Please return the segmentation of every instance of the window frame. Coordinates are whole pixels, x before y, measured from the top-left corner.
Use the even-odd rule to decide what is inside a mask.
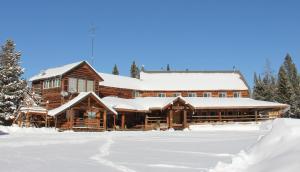
[[[227,96],[227,92],[222,91],[224,92],[219,92],[218,95],[218,97],[222,98],[226,98]]]
[[[157,97],[166,97],[166,93],[163,93],[161,92],[157,94]]]
[[[193,97],[197,97],[197,93],[193,92],[188,92],[187,97]],[[191,96],[191,95],[192,95],[193,96]]]
[[[203,95],[203,97],[212,97],[212,93],[210,92],[204,92]],[[205,95],[209,95],[210,96],[205,96]]]

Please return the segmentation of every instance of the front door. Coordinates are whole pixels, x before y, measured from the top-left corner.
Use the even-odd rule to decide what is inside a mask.
[[[173,121],[174,124],[182,124],[183,120],[183,111],[177,110],[179,111],[176,111],[174,112]]]

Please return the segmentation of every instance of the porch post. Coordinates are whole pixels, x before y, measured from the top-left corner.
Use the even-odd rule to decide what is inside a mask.
[[[113,118],[113,127],[115,131],[116,129],[116,115],[114,113]]]
[[[121,116],[121,129],[125,129],[125,112],[123,112]]]
[[[21,127],[22,122],[21,124],[22,120],[21,122],[22,118],[22,114],[23,116],[22,112],[19,112],[18,126]]]
[[[148,116],[149,115],[145,114],[145,121],[144,128],[146,131],[148,124]]]
[[[69,109],[70,123],[70,129],[74,128],[73,127],[74,120],[73,113],[73,109],[71,109],[70,111]]]
[[[183,119],[183,128],[186,128],[187,126],[187,110],[184,110]]]
[[[26,127],[29,127],[30,125],[29,118],[29,114],[30,113],[26,112]]]
[[[256,123],[258,119],[257,115],[258,117],[258,112],[259,111],[255,110],[255,121]]]
[[[107,128],[107,112],[108,111],[104,110],[103,115],[103,127],[105,131]]]
[[[169,113],[169,128],[173,128],[173,110],[170,110]]]
[[[219,122],[223,121],[222,120],[221,111],[218,111],[218,114]]]
[[[46,112],[45,117],[45,127],[47,127],[47,121],[48,123],[47,118],[47,113],[49,112]]]

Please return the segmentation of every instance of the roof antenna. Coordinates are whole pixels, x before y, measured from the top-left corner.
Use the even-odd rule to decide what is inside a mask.
[[[92,22],[90,29],[89,30],[89,31],[91,39],[91,64],[94,65],[94,44],[96,28]]]

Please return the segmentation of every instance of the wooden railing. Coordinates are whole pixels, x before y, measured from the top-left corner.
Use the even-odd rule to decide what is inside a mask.
[[[229,121],[240,122],[257,121],[273,119],[273,117],[270,117],[266,115],[257,115],[257,116],[250,114],[243,114],[241,115],[220,115],[222,116],[216,115],[197,115],[189,116],[188,118],[188,122],[193,123],[210,122],[224,122]]]

